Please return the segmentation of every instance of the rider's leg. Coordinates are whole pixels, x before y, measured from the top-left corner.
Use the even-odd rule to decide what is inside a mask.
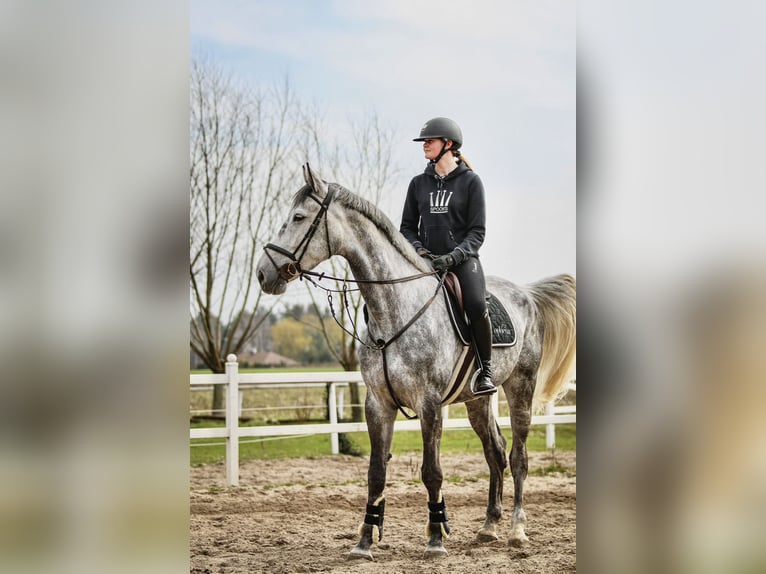
[[[492,351],[491,326],[486,301],[485,281],[482,267],[477,257],[472,257],[453,269],[460,281],[465,311],[468,318],[476,351],[481,365],[481,371],[474,388],[474,394],[492,394],[498,389],[492,384],[491,355]]]

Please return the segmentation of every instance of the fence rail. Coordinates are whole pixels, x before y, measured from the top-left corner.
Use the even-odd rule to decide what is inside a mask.
[[[225,426],[216,428],[200,428],[190,429],[190,439],[225,438],[225,464],[227,485],[235,486],[239,485],[239,439],[245,437],[276,437],[321,434],[330,434],[332,454],[339,454],[338,433],[367,432],[366,422],[338,422],[338,389],[352,383],[364,383],[360,372],[268,373],[239,373],[236,355],[228,355],[225,374],[190,374],[191,390],[208,389],[215,385],[226,385],[225,416]],[[329,422],[308,424],[279,426],[269,425],[239,427],[239,416],[242,411],[241,394],[244,389],[272,388],[320,387],[328,387],[328,400]],[[547,403],[545,415],[532,416],[531,424],[546,424],[546,443],[548,448],[555,448],[555,424],[576,423],[576,406],[557,406]],[[443,429],[461,429],[472,428],[467,418],[449,419],[448,407],[444,407]],[[393,431],[420,430],[420,422],[416,420],[396,420]],[[498,419],[498,394],[494,394],[491,399],[493,412]],[[500,422],[501,426],[509,426]]]

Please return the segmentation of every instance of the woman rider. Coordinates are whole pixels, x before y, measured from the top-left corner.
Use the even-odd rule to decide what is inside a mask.
[[[486,219],[484,189],[480,179],[460,153],[463,140],[461,130],[457,123],[448,118],[438,117],[427,121],[414,141],[422,141],[425,158],[429,160],[424,172],[411,179],[403,211],[400,231],[413,245],[421,256],[431,259],[433,267],[438,271],[450,270],[457,275],[462,288],[464,306],[481,366],[481,371],[473,391],[475,395],[493,394],[497,390],[491,380],[491,326],[485,298],[485,280],[478,252],[484,240]]]

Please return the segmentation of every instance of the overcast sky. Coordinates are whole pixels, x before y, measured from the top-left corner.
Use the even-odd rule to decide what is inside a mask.
[[[254,82],[273,83],[287,76],[302,100],[319,103],[341,125],[349,117],[375,112],[384,124],[396,130],[399,141],[396,151],[405,173],[382,207],[398,226],[408,180],[426,166],[420,145],[411,141],[427,118],[444,115],[458,121],[464,133],[464,153],[484,182],[488,208],[487,234],[481,257],[486,273],[525,283],[558,273],[575,273],[576,235],[576,115],[575,3],[569,1],[443,0],[436,2],[409,0],[368,1],[350,0],[220,0],[215,2],[191,1],[191,49],[202,49],[239,76]]]

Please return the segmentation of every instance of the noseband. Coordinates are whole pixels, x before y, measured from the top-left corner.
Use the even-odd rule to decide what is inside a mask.
[[[309,228],[304,236],[292,252],[276,244],[269,243],[264,246],[264,252],[273,265],[282,279],[288,282],[302,274],[301,261],[306,251],[323,218],[325,222],[325,229],[327,244],[329,250],[329,233],[326,215],[334,196],[334,188],[328,184],[328,189],[324,200],[320,200],[313,192],[308,194],[309,197],[320,205],[320,209],[314,218]],[[269,251],[273,251],[287,257],[289,262],[279,267]]]

